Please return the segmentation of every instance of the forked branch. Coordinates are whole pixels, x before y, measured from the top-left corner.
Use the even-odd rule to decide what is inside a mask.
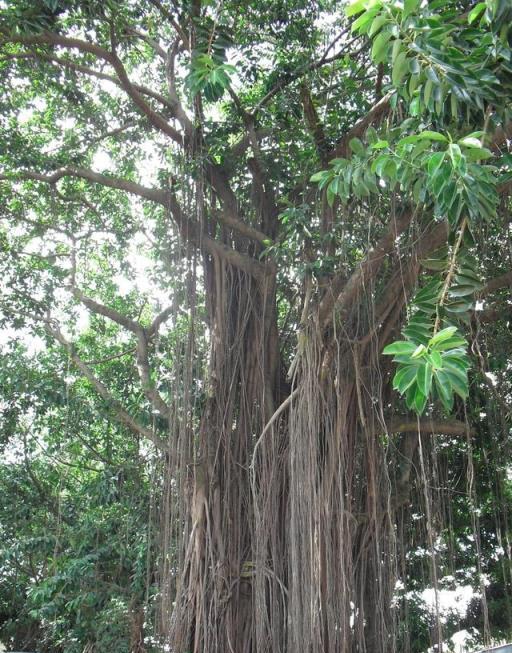
[[[60,330],[55,321],[48,319],[44,319],[44,327],[47,333],[51,336],[65,348],[69,355],[71,360],[83,375],[91,384],[97,392],[108,404],[117,420],[135,434],[143,437],[149,440],[160,450],[165,451],[169,448],[166,441],[155,433],[150,429],[136,421],[113,396],[107,388],[96,376],[90,368],[77,354],[71,342],[67,340]]]
[[[71,289],[73,295],[93,313],[104,316],[130,331],[135,335],[137,340],[136,355],[137,367],[142,389],[146,397],[158,413],[165,417],[170,415],[171,409],[169,405],[163,398],[156,387],[152,377],[152,372],[149,360],[149,339],[157,333],[158,328],[170,314],[170,309],[168,309],[155,318],[150,328],[151,334],[138,322],[129,318],[111,307],[102,304],[88,297],[76,287]]]

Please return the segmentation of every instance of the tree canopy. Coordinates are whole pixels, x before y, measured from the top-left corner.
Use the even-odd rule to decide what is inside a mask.
[[[512,258],[509,197],[512,186],[512,8],[507,0],[357,0],[350,2],[295,0],[9,0],[0,3],[0,328],[0,444],[4,456],[0,468],[0,636],[13,647],[65,653],[150,653],[420,652],[445,649],[454,632],[465,630],[477,646],[512,636],[511,462]],[[464,588],[469,599],[458,611],[443,608],[446,597]]]

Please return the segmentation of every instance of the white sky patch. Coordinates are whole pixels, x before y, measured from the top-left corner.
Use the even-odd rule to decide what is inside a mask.
[[[32,118],[34,114],[33,109],[29,108],[23,108],[25,109],[21,109],[18,113],[17,119],[19,124],[23,125],[29,122]]]
[[[22,329],[10,327],[5,327],[0,330],[0,350],[11,342],[17,339],[23,342],[23,343],[27,349],[27,353],[28,357],[33,357],[45,349],[46,345],[42,338],[31,333],[29,329]]]
[[[66,118],[58,120],[57,122],[58,126],[64,130],[70,130],[76,128],[77,125],[77,121],[72,117],[66,117]]]
[[[485,376],[490,380],[493,386],[496,386],[497,384],[497,378],[495,374],[491,372],[485,372]]]
[[[437,595],[437,600],[442,619],[445,614],[456,612],[461,618],[465,615],[469,604],[475,595],[473,588],[469,585],[462,585],[453,590],[443,589],[438,590]],[[435,612],[436,600],[436,594],[434,588],[427,588],[420,595],[432,612]]]
[[[138,161],[136,167],[141,183],[149,186],[156,184],[155,172],[159,169],[160,159],[157,148],[155,146],[152,142],[146,141],[140,145],[140,150],[143,155],[142,159]]]
[[[103,149],[99,149],[101,150],[97,150],[93,157],[92,162],[92,166],[94,169],[104,171],[113,168],[113,162],[108,152]]]

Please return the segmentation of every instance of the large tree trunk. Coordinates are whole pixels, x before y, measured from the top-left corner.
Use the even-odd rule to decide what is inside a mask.
[[[361,367],[347,342],[326,345],[328,336],[313,324],[304,331],[293,383],[296,389],[280,409],[282,391],[276,337],[274,285],[270,280],[266,288],[214,261],[209,269],[212,340],[209,395],[202,418],[193,468],[194,489],[190,507],[190,534],[170,637],[173,651],[271,653],[300,650],[316,653],[393,650],[393,632],[390,608],[395,579],[393,523],[386,452],[376,434],[383,432],[378,406],[369,388],[376,388],[375,379],[361,376]]]
[[[194,487],[190,507],[190,534],[170,637],[173,650],[200,653],[207,651],[231,651],[243,653],[255,650],[254,597],[254,579],[257,574],[254,556],[254,516],[250,477],[251,457],[255,440],[273,411],[276,395],[278,368],[275,315],[275,284],[272,277],[262,284],[214,259],[206,264],[211,335],[210,371],[208,394],[200,426],[193,466]]]

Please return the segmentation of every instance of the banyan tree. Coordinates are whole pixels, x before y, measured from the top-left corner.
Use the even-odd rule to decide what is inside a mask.
[[[159,590],[152,600],[132,608],[131,653],[155,646],[178,653],[330,653],[440,650],[455,628],[441,614],[440,597],[450,581],[471,583],[475,598],[459,625],[475,626],[484,641],[512,626],[505,609],[511,589],[508,458],[510,451],[511,282],[509,113],[512,83],[512,10],[507,0],[435,0],[276,1],[146,0],[9,0],[0,4],[2,297],[3,324],[40,338],[65,355],[73,382],[85,384],[99,401],[98,410],[157,460],[158,509],[152,534],[156,549],[151,581]],[[87,357],[87,342],[100,342],[105,354],[99,362]],[[416,599],[428,588],[434,600],[422,617]],[[115,358],[121,372],[113,379],[108,364]],[[421,619],[429,625],[420,639]]]

